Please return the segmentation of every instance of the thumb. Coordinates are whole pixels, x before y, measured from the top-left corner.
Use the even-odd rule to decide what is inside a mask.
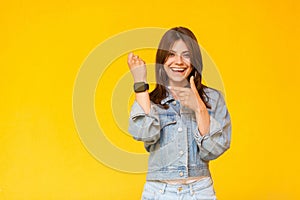
[[[198,91],[195,85],[194,78],[194,76],[191,76],[190,80],[190,84],[191,88],[194,93],[198,93]]]

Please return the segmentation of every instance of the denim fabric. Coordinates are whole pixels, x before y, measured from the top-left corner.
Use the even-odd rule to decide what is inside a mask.
[[[148,181],[145,183],[143,192],[142,196],[142,200],[216,200],[216,197],[215,192],[213,187],[213,183],[210,177],[209,177],[202,179],[194,183],[185,185],[173,185],[167,184],[160,182]]]
[[[199,132],[194,111],[186,107],[180,105],[180,101],[175,101],[171,95],[161,101],[162,104],[168,104],[169,108],[165,109],[158,105],[151,102],[150,114],[146,114],[140,105],[136,102],[132,105],[129,121],[129,131],[136,140],[143,141],[146,149],[150,153],[148,163],[148,167],[147,180],[163,180],[182,179],[190,177],[205,176],[210,176],[209,166],[208,168],[209,161],[215,159],[225,152],[230,147],[231,133],[231,119],[222,95],[219,91],[206,87],[205,91],[209,98],[209,103],[211,107],[208,111],[210,115],[210,133],[202,137]]]

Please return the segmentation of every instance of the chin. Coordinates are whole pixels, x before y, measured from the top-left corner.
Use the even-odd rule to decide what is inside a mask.
[[[188,84],[189,83],[185,77],[180,78],[178,77],[179,78],[174,78],[170,79],[170,83],[171,81],[173,85],[182,86],[184,86]]]

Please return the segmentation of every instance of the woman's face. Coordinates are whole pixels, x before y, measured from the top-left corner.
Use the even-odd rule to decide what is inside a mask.
[[[185,79],[188,77],[192,70],[190,58],[190,53],[185,43],[181,40],[177,40],[172,47],[170,51],[170,53],[166,60],[164,64],[164,68],[169,78],[169,85],[172,86],[178,86],[182,87],[186,86],[189,82]]]

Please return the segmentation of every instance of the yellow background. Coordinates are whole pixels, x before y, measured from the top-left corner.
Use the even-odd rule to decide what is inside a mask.
[[[2,2],[0,8],[0,57],[1,65],[0,92],[0,199],[139,199],[145,179],[145,174],[126,173],[111,169],[102,164],[90,155],[79,139],[73,119],[72,108],[72,95],[75,79],[83,61],[94,48],[109,37],[124,31],[136,28],[149,27],[170,28],[176,26],[185,26],[190,28],[218,66],[226,91],[226,99],[232,119],[233,128],[231,149],[217,160],[210,163],[218,197],[223,200],[242,199],[286,199],[291,200],[300,198],[299,183],[299,114],[299,33],[299,2],[295,0],[277,1],[263,1],[259,0],[245,1],[232,0],[226,1],[160,1],[155,0],[147,3],[140,1],[36,1],[35,0]],[[123,137],[116,131],[107,136],[117,145],[129,151],[142,151],[142,145],[129,139],[122,142],[117,139]],[[127,68],[126,62],[120,68]]]

